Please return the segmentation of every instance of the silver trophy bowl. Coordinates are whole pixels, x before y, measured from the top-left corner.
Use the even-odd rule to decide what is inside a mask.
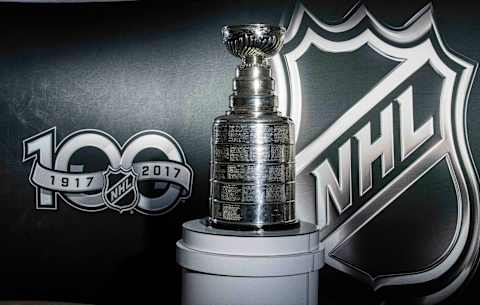
[[[249,57],[259,57],[266,58],[274,56],[279,52],[283,45],[283,41],[285,33],[285,28],[279,26],[275,26],[262,24],[248,24],[246,25],[240,25],[224,26],[222,30],[223,38],[223,42],[230,53],[235,56],[245,60]]]

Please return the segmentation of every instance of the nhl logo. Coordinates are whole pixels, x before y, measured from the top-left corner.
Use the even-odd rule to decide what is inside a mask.
[[[289,114],[296,126],[296,202],[302,202],[297,211],[300,218],[317,224],[320,229],[320,241],[325,249],[325,262],[332,267],[347,273],[369,284],[375,289],[390,286],[389,291],[396,291],[395,296],[412,295],[422,304],[439,302],[452,294],[473,275],[478,262],[480,227],[479,220],[480,194],[476,171],[469,149],[465,120],[467,102],[477,63],[450,50],[442,40],[435,22],[432,5],[427,5],[400,28],[388,27],[378,20],[362,5],[355,6],[341,22],[333,24],[323,22],[299,2],[291,18],[280,55],[273,59],[280,111]]]
[[[107,206],[122,213],[134,209],[138,203],[139,199],[139,194],[137,186],[137,182],[138,176],[132,168],[127,170],[120,167],[119,169],[114,169],[109,166],[107,170],[103,174],[105,181],[102,191],[102,196]]]

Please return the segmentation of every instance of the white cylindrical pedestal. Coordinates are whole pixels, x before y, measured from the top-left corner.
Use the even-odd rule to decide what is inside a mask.
[[[319,245],[318,231],[314,225],[302,222],[298,228],[286,230],[261,232],[224,230],[208,227],[205,220],[194,220],[183,224],[183,239],[177,242],[177,263],[184,268],[182,278],[182,305],[250,305],[254,304],[277,305],[314,305],[318,303],[318,270],[324,265],[323,250]]]

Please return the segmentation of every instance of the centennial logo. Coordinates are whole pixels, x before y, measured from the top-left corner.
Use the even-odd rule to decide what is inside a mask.
[[[132,136],[121,146],[111,135],[95,129],[81,130],[70,134],[57,145],[56,140],[56,128],[54,127],[23,141],[24,154],[23,161],[33,161],[29,182],[36,188],[36,209],[57,210],[57,198],[62,198],[66,203],[79,210],[93,212],[100,211],[109,208],[122,213],[127,211],[131,213],[135,211],[148,215],[159,215],[171,210],[179,201],[190,197],[193,175],[193,171],[186,161],[185,155],[176,140],[166,133],[155,130],[142,131]]]
[[[297,144],[296,169],[298,213],[300,218],[317,223],[321,230],[321,241],[325,248],[325,262],[331,266],[367,282],[376,289],[386,286],[394,286],[403,290],[414,289],[415,293],[404,294],[418,296],[422,303],[438,302],[453,293],[473,274],[478,256],[479,228],[479,190],[476,171],[470,154],[465,127],[466,106],[477,63],[448,49],[442,40],[434,20],[432,6],[428,5],[401,28],[392,28],[375,19],[365,7],[360,5],[351,10],[342,22],[331,24],[320,21],[302,5],[298,3],[291,18],[281,54],[272,60],[281,110],[291,116],[297,127]]]

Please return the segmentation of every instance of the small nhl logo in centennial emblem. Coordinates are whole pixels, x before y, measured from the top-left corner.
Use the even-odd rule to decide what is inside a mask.
[[[105,180],[102,191],[102,196],[106,205],[109,207],[122,213],[134,209],[138,203],[139,199],[139,194],[137,184],[138,174],[131,168],[127,170],[121,167],[116,170],[109,166],[107,170],[103,174]]]

